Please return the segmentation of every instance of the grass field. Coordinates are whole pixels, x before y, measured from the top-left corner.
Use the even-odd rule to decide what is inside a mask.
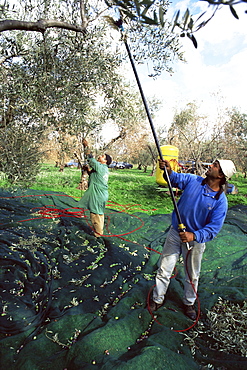
[[[160,213],[170,213],[172,210],[172,202],[169,195],[167,193],[167,189],[159,189],[159,187],[155,180],[155,176],[150,176],[151,171],[150,170],[146,173],[135,168],[136,169],[112,170],[110,168],[109,183],[109,197],[110,207],[114,208],[114,202],[128,208],[128,212],[137,211],[144,208],[149,214]],[[76,188],[80,181],[80,170],[73,168],[65,168],[63,172],[59,172],[58,169],[50,165],[44,164],[35,184],[32,187],[32,189],[41,190],[45,190],[63,192],[75,198],[80,198],[84,192]]]
[[[143,209],[149,214],[164,214],[171,213],[173,208],[173,204],[167,188],[160,188],[155,179],[155,176],[150,176],[151,171],[150,169],[145,173],[135,168],[131,169],[117,170],[110,170],[109,183],[109,200],[111,208],[115,208],[112,202],[126,206],[128,205],[128,212],[136,211]],[[80,170],[73,168],[65,168],[63,172],[59,172],[55,166],[50,164],[43,164],[35,183],[31,188],[38,190],[62,192],[79,199],[83,194],[82,190],[76,189],[80,181]],[[229,207],[239,204],[243,204],[247,205],[247,179],[243,178],[242,174],[238,173],[233,177],[231,181],[238,189],[238,194],[231,194],[227,195]],[[0,187],[6,187],[6,183],[0,179]]]

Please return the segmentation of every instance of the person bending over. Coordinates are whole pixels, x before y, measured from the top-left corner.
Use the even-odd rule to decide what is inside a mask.
[[[172,223],[167,236],[160,259],[159,267],[155,278],[156,282],[152,297],[150,297],[149,308],[151,312],[156,311],[164,302],[165,295],[176,263],[182,253],[184,261],[185,276],[184,285],[183,307],[185,315],[195,321],[197,316],[194,305],[197,295],[197,291],[203,253],[205,249],[205,243],[212,240],[219,232],[223,225],[226,216],[228,205],[226,196],[223,190],[223,186],[226,182],[236,171],[234,164],[231,160],[216,160],[206,172],[206,178],[191,174],[177,173],[171,170],[171,166],[167,160],[159,160],[159,167],[164,170],[165,166],[172,186],[181,189],[183,192],[177,204],[181,219],[185,227],[186,231],[179,232],[177,216],[174,210],[172,214]],[[187,257],[188,249],[186,243],[189,243],[191,249]]]
[[[109,172],[108,167],[112,161],[111,156],[107,154],[103,154],[99,156],[97,160],[90,154],[90,150],[88,148],[88,143],[85,139],[83,142],[84,147],[87,148],[86,154],[89,166],[84,166],[84,170],[86,170],[89,175],[88,188],[79,202],[79,206],[82,208],[87,208],[90,212],[90,219],[92,223],[94,231],[94,235],[97,237],[103,236],[104,222],[104,212],[106,203],[108,199],[108,182]]]

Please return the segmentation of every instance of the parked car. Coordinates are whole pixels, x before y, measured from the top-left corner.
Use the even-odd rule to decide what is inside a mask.
[[[113,161],[109,166],[109,168],[124,169],[126,168],[127,169],[133,168],[133,165],[129,163],[125,162],[119,162]]]
[[[66,162],[66,167],[78,167],[78,162],[74,160],[69,161],[67,164]]]
[[[117,162],[116,167],[119,169],[124,169],[125,167],[124,162]]]
[[[126,162],[117,162],[116,167],[120,169],[128,169],[133,168],[133,165]]]
[[[107,167],[111,168],[115,168],[117,164],[117,162],[116,161],[112,161],[110,165]]]
[[[123,162],[123,163],[125,167],[123,167],[129,169],[134,167],[133,166],[133,165],[129,163],[125,162]]]

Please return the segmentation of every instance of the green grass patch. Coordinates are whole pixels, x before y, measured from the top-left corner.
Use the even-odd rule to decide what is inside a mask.
[[[118,209],[118,206],[114,207],[114,202],[127,208],[129,213],[144,209],[149,214],[167,214],[172,212],[173,208],[173,204],[167,188],[161,188],[156,182],[155,176],[151,176],[151,171],[149,168],[145,174],[142,170],[134,169],[114,170],[110,170],[109,183],[109,201],[112,202],[110,207]],[[76,188],[80,181],[81,174],[80,170],[73,168],[65,168],[63,172],[59,172],[58,168],[50,164],[43,164],[34,184],[31,188],[37,190],[63,192],[77,199],[81,198],[84,192]],[[244,178],[240,172],[233,177],[231,181],[238,189],[238,194],[231,194],[227,195],[229,207],[239,204],[247,205],[247,179]],[[0,186],[5,188],[7,184],[3,177],[0,180]],[[180,198],[176,195],[176,201]]]

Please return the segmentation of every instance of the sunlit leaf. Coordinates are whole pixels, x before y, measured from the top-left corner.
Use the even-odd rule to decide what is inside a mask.
[[[197,21],[207,13],[205,12],[203,12],[197,19]]]
[[[231,4],[230,7],[231,12],[236,19],[240,19],[239,18],[235,10]]]
[[[155,3],[155,0],[145,0],[140,3],[142,5],[148,5],[149,7]]]
[[[146,23],[152,25],[159,25],[156,23],[158,22],[153,19],[146,16],[142,16],[142,17],[145,22]]]
[[[122,9],[122,12],[131,19],[134,20],[132,19],[136,19],[136,15],[132,13],[127,10]]]
[[[190,15],[188,7],[185,13],[183,18],[184,22],[184,28],[185,28],[187,23],[190,16]]]
[[[191,17],[188,25],[188,29],[192,30],[194,23],[192,18]]]
[[[153,12],[153,19],[156,25],[157,23],[158,25],[158,19],[155,9]]]
[[[128,9],[128,7],[124,2],[120,1],[116,3],[116,5],[122,8]]]
[[[147,5],[141,14],[141,16],[146,15],[146,14],[152,5],[153,4],[148,4],[150,5]]]
[[[140,16],[141,11],[140,10],[140,6],[138,2],[139,1],[134,0],[135,6],[137,13],[138,16]]]
[[[192,41],[195,47],[196,47],[197,47],[197,43],[196,42],[196,46],[195,46],[194,41],[195,43],[195,37],[193,40],[193,35],[191,33],[187,32],[187,34],[186,34],[188,38]]]
[[[159,15],[160,23],[163,28],[164,25],[164,13],[162,8],[160,5],[159,10]]]
[[[198,44],[197,45],[197,41],[193,34],[191,35],[191,39],[195,48],[197,48]]]
[[[175,27],[176,27],[178,23],[178,19],[180,14],[180,11],[178,10],[175,16],[174,22],[173,23],[172,32],[173,32]]]

